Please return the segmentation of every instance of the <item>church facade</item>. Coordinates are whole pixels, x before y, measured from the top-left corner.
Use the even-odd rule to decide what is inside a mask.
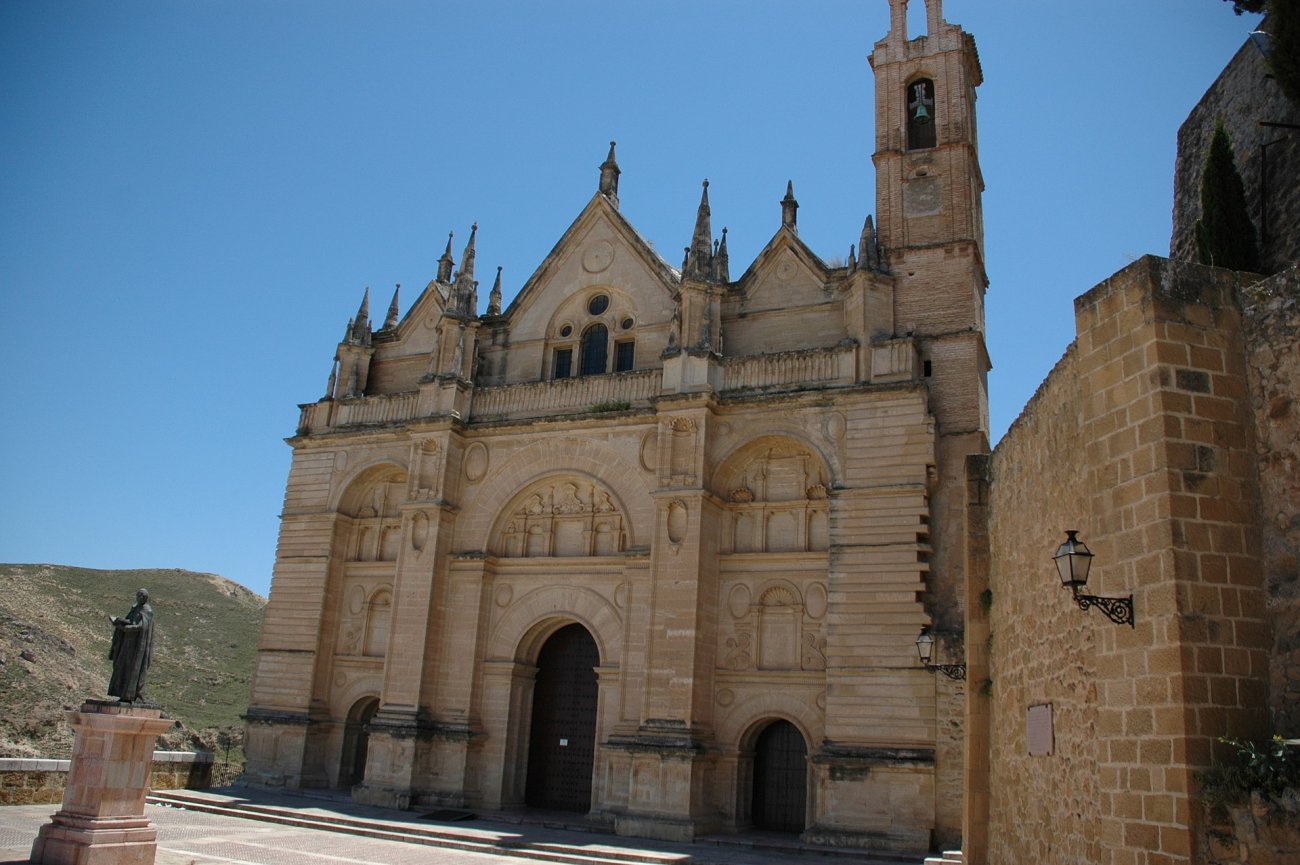
[[[803,833],[805,840],[875,849],[920,850],[961,837],[963,683],[930,672],[917,660],[917,633],[930,627],[943,662],[963,654],[965,456],[988,451],[983,245],[974,103],[981,72],[972,36],[943,20],[940,0],[927,0],[928,33],[908,39],[906,0],[891,0],[891,32],[874,47],[877,202],[844,266],[830,266],[799,238],[794,190],[787,187],[772,240],[735,280],[724,235],[713,237],[706,180],[689,249],[680,268],[665,262],[620,213],[614,145],[600,169],[597,191],[512,303],[502,309],[499,276],[480,315],[473,230],[457,262],[450,239],[431,283],[403,316],[395,299],[378,331],[364,301],[337,349],[326,397],[302,406],[248,719],[246,780],[256,784],[350,789],[356,801],[390,806],[533,807],[578,811],[627,835],[677,839],[754,827]]]

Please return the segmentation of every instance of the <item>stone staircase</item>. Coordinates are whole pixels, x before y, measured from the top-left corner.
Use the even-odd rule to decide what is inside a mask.
[[[961,850],[955,851],[946,851],[938,856],[927,857],[924,861],[924,865],[960,865],[964,862]]]

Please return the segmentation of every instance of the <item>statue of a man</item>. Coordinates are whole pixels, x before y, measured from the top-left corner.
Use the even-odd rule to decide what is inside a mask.
[[[125,617],[110,617],[114,630],[109,656],[113,663],[113,670],[108,689],[108,695],[117,697],[121,703],[132,703],[144,700],[143,689],[152,654],[153,630],[153,612],[148,602],[150,593],[141,587],[136,594],[136,603]]]

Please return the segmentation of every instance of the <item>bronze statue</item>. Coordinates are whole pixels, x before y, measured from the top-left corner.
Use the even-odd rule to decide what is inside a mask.
[[[125,617],[110,617],[114,630],[109,656],[113,663],[113,670],[108,689],[108,695],[117,697],[121,703],[145,702],[143,688],[152,654],[153,632],[153,612],[148,602],[150,593],[142,588],[137,591],[135,604]]]

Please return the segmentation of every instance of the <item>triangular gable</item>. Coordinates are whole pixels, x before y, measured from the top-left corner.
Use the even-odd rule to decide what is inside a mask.
[[[504,312],[508,321],[514,321],[535,303],[550,279],[567,259],[581,248],[584,240],[601,220],[606,221],[620,241],[620,245],[633,254],[644,266],[653,280],[658,283],[669,296],[674,295],[680,282],[680,276],[677,270],[669,266],[604,195],[597,192],[569,227],[523,286]]]
[[[431,328],[420,328],[420,323],[438,319],[446,308],[447,300],[447,287],[438,283],[436,279],[429,282],[420,295],[391,331],[376,331],[376,335],[383,334],[375,343],[389,347],[382,353],[390,355],[401,356],[431,351],[434,344],[434,335]]]
[[[782,226],[736,283],[734,290],[748,309],[784,308],[825,301],[824,291],[830,276],[830,267],[818,256],[788,227]]]

